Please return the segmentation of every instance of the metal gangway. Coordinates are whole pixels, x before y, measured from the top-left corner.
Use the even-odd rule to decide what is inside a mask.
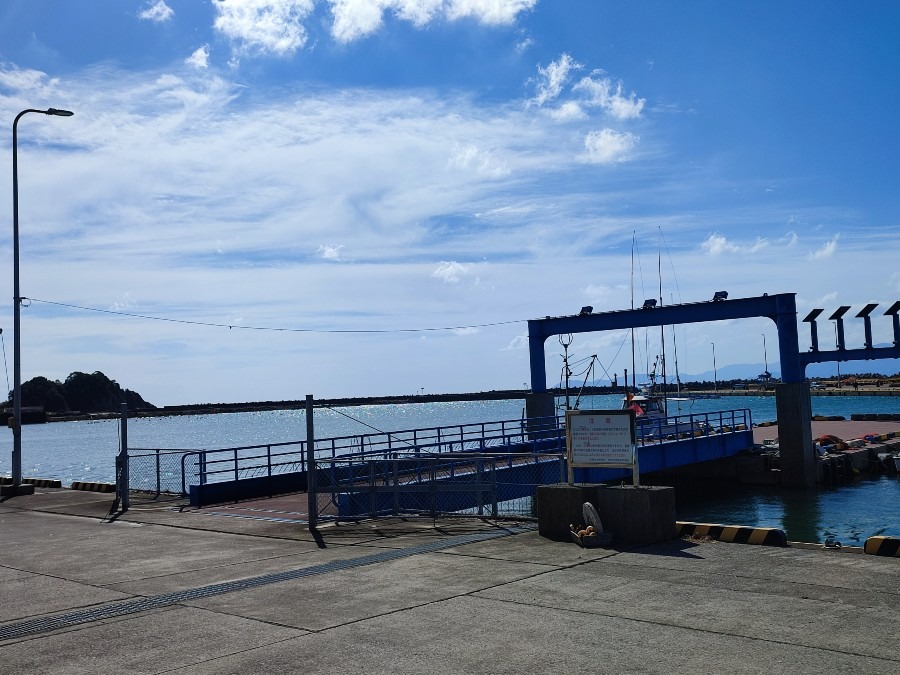
[[[125,509],[131,500],[186,499],[195,506],[294,492],[315,492],[309,499],[310,518],[339,519],[421,510],[434,514],[448,511],[496,514],[506,509],[521,517],[534,511],[527,499],[539,485],[566,481],[564,416],[552,416],[313,439],[312,453],[306,440],[213,449],[175,449],[127,448],[117,458],[117,495]],[[749,410],[743,409],[672,417],[639,425],[638,446],[642,474],[732,455],[752,445],[752,423]],[[577,469],[576,482],[602,482],[625,477],[619,469]]]

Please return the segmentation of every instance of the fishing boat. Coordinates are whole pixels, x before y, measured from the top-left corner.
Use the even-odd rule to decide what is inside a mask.
[[[622,409],[635,411],[637,436],[647,439],[656,439],[685,434],[694,435],[697,431],[704,432],[707,427],[706,423],[681,416],[669,417],[668,412],[668,401],[677,399],[668,399],[663,392],[662,395],[655,393],[655,383],[648,388],[643,388],[636,393],[627,392],[622,401]]]

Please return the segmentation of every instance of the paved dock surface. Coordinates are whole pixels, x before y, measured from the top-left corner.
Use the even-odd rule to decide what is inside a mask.
[[[894,421],[852,421],[848,420],[836,421],[813,420],[811,424],[812,439],[815,439],[825,435],[832,435],[845,441],[864,438],[866,434],[887,434],[900,432],[900,422]],[[753,434],[754,442],[760,445],[763,441],[777,439],[779,434],[778,424],[761,427],[753,427]]]
[[[373,673],[826,672],[892,673],[900,671],[900,560],[842,552],[680,540],[642,548],[587,549],[541,538],[530,524],[473,520],[393,520],[323,527],[316,538],[298,522],[224,516],[221,509],[180,510],[171,505],[143,506],[109,521],[110,495],[40,488],[36,495],[8,498],[0,506],[0,673]]]

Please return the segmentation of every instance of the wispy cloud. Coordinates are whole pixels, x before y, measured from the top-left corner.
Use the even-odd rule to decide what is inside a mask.
[[[588,133],[584,140],[585,155],[588,162],[599,164],[608,164],[626,161],[631,158],[631,152],[639,141],[639,137],[629,132],[619,132],[609,128]]]
[[[556,108],[550,110],[549,114],[554,119],[564,122],[587,119],[587,115],[579,103],[574,101],[566,101]]]
[[[511,339],[507,345],[502,348],[503,351],[515,351],[526,350],[528,347],[528,335],[526,334],[517,335]]]
[[[270,54],[280,56],[286,56],[294,53],[305,45],[308,37],[304,22],[315,10],[315,0],[224,0],[213,3],[216,13],[214,28],[227,38],[231,40],[237,54]]]
[[[481,149],[474,145],[457,145],[452,149],[449,161],[450,166],[462,169],[470,169],[489,177],[502,177],[509,174],[510,170],[506,164],[494,158],[490,151]]]
[[[162,23],[171,20],[175,13],[166,3],[164,0],[157,0],[140,11],[138,15],[140,19],[158,23]]]
[[[640,116],[645,104],[645,99],[637,97],[636,93],[632,92],[627,96],[623,94],[623,84],[619,82],[615,83],[608,77],[601,75],[594,75],[583,78],[573,87],[573,92],[586,94],[585,105],[598,107],[615,119],[620,120],[627,120],[636,118]]]
[[[343,259],[342,251],[345,247],[342,243],[337,245],[320,245],[317,250],[320,257],[325,260],[338,261]]]
[[[570,81],[572,72],[582,69],[583,65],[577,62],[567,53],[563,53],[559,58],[548,65],[538,67],[538,75],[535,81],[536,94],[529,102],[536,106],[540,107],[554,100],[559,97],[565,85]]]
[[[471,268],[471,264],[464,264],[453,261],[441,261],[438,265],[432,272],[432,276],[441,280],[447,283],[455,284],[459,282],[462,278],[468,274]]]
[[[837,250],[839,235],[835,235],[816,250],[812,251],[808,254],[810,259],[817,260],[827,259],[833,257]]]
[[[701,248],[707,255],[717,256],[725,254],[753,254],[767,247],[769,244],[767,240],[763,238],[758,238],[750,244],[741,244],[730,240],[720,233],[716,232],[709,235],[705,241],[701,243]]]
[[[208,68],[209,62],[210,50],[208,45],[204,45],[193,52],[189,57],[185,59],[185,64],[191,67],[199,69],[204,69]]]

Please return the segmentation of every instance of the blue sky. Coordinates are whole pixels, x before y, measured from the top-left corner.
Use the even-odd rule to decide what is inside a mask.
[[[666,303],[706,300],[718,289],[740,297],[793,291],[802,318],[809,310],[900,299],[897,111],[900,107],[900,6],[892,2],[683,2],[614,3],[579,0],[84,0],[7,0],[0,7],[0,112],[9,122],[0,142],[10,157],[12,120],[23,108],[73,109],[73,118],[26,115],[19,123],[21,290],[32,302],[22,310],[22,379],[99,370],[158,405],[192,403],[521,388],[529,380],[526,319],[573,313],[588,303],[597,311],[622,309],[660,293]],[[713,342],[718,366],[764,363],[763,335],[767,336],[769,369],[777,372],[774,325],[764,319],[689,326],[676,332],[680,373],[711,372]],[[621,334],[578,335],[571,348],[577,359],[595,353],[610,375],[631,367]],[[0,242],[0,296],[12,298],[11,207],[5,199],[7,234]],[[876,344],[892,341],[890,322],[878,309],[873,323]],[[8,302],[0,315],[11,374],[12,308]],[[548,344],[548,380],[558,381],[561,349]],[[847,321],[847,346],[863,346],[861,321]],[[658,350],[647,339],[637,362],[650,361]],[[11,186],[11,162],[3,162],[0,185]]]

